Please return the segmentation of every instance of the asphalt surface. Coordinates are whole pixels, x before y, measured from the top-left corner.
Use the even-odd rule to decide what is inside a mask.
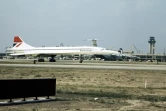
[[[60,68],[77,68],[92,69],[123,69],[138,70],[166,70],[166,65],[155,65],[139,64],[122,64],[110,63],[112,64],[102,62],[102,63],[75,63],[69,62],[71,63],[62,62],[58,63],[58,62],[54,63],[46,63],[40,64],[42,63],[38,64],[39,63],[35,64],[18,64],[20,63],[16,64],[0,64],[0,66],[13,67],[45,67]]]

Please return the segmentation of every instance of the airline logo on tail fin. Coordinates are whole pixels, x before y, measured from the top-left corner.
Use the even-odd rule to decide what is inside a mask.
[[[13,43],[14,41],[13,46],[13,48],[17,48],[28,49],[35,48],[31,46],[24,42],[19,36],[15,36],[14,39]]]
[[[15,36],[14,39],[14,43],[19,43],[24,41],[19,37],[19,36]]]
[[[15,46],[18,47],[23,43],[19,43]]]
[[[14,39],[13,47],[16,47],[14,46],[18,47],[22,44],[23,40],[18,36],[15,36]]]

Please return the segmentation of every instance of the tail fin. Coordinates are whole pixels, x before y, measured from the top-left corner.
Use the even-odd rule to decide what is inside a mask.
[[[21,46],[22,42],[24,42],[19,36],[15,36],[14,39],[13,47],[16,47],[14,46],[18,47],[20,43]],[[18,43],[19,43],[19,44],[18,45]]]
[[[14,39],[13,48],[21,48],[26,49],[33,48],[33,47],[25,43],[19,36],[15,36]]]

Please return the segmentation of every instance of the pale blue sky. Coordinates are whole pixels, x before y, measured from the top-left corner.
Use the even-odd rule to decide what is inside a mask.
[[[149,46],[148,41],[150,36],[154,36],[156,40],[156,53],[162,53],[166,47],[166,0],[0,0],[0,52],[4,52],[5,46],[12,46],[13,42],[13,37],[18,34],[25,42],[33,46],[54,46],[62,44],[72,46],[92,45],[91,41],[83,41],[84,39],[88,39],[95,38],[103,41],[98,41],[98,45],[102,47],[109,48],[110,46],[117,50],[121,47],[126,51],[131,51],[131,47],[133,44],[140,50],[146,53],[148,53]]]

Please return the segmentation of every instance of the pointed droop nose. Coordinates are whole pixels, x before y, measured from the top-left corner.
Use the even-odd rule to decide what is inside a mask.
[[[114,54],[119,56],[120,54],[120,52],[118,51],[114,51]]]

